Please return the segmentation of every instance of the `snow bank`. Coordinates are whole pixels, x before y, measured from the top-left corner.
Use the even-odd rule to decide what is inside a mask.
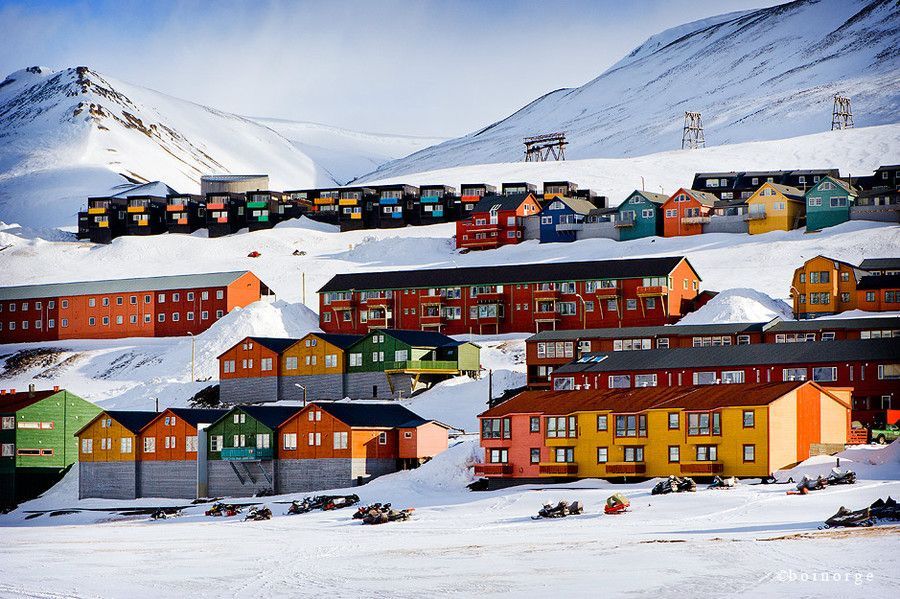
[[[804,475],[813,478],[817,476],[827,476],[840,458],[840,468],[849,469],[857,473],[858,478],[873,480],[900,480],[900,442],[896,441],[886,446],[870,445],[853,446],[833,456],[828,455],[814,456],[789,469],[783,470],[778,473],[777,478],[783,480],[790,476],[799,481]]]
[[[793,320],[792,308],[782,301],[774,299],[762,292],[748,288],[741,288],[722,291],[697,311],[689,314],[682,318],[678,323],[686,325],[728,323],[768,322],[776,318],[787,320]]]

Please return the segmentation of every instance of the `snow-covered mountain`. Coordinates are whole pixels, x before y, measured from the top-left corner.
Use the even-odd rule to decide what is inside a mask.
[[[399,157],[438,140],[358,133],[315,124],[247,118],[206,107],[113,79],[82,66],[58,71],[35,66],[13,73],[0,83],[0,220],[38,226],[73,225],[76,213],[88,195],[102,195],[123,183],[159,180],[182,192],[198,192],[200,175],[211,173],[268,172],[273,189],[288,189],[341,183],[389,159]]]
[[[732,13],[683,25],[653,36],[604,73],[579,88],[557,90],[538,98],[512,115],[471,134],[426,149],[383,166],[360,180],[373,180],[453,166],[522,160],[524,136],[559,131],[567,132],[567,158],[622,157],[680,148],[684,111],[702,112],[707,145],[776,139],[830,130],[834,93],[851,96],[856,126],[895,123],[900,115],[900,14],[896,0],[800,0],[768,8]]]

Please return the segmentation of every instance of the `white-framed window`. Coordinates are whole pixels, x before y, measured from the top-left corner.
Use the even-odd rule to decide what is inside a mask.
[[[297,450],[297,433],[283,433],[283,441],[282,448],[286,450]]]
[[[677,446],[669,446],[668,451],[668,461],[671,463],[676,463],[680,462],[680,447],[676,445]]]
[[[508,463],[508,449],[502,448],[495,449],[491,449],[489,453],[489,459],[490,463]]]
[[[755,445],[751,444],[744,444],[743,447],[743,462],[755,462]]]
[[[223,360],[223,373],[235,373],[235,360]]]
[[[325,359],[325,368],[334,368],[338,366],[337,359],[337,354],[326,354]]]
[[[208,311],[201,311],[201,320],[208,320],[209,318]]]
[[[262,371],[271,371],[273,368],[273,358],[262,358],[260,362],[260,366]]]
[[[610,375],[608,378],[608,388],[612,389],[619,388],[631,388],[631,375]]]
[[[599,464],[608,463],[608,447],[597,447],[597,463]]]
[[[16,419],[14,415],[9,417],[2,417],[2,430],[12,430],[16,428]]]
[[[558,377],[553,379],[553,386],[554,390],[559,391],[569,391],[574,389],[574,377]]]
[[[704,371],[693,373],[693,385],[713,385],[717,383],[717,379],[715,371]]]
[[[156,441],[155,437],[145,437],[143,440],[143,449],[144,453],[155,453]]]
[[[837,367],[813,367],[813,381],[822,382],[835,382],[837,379]]]
[[[380,432],[378,438],[378,444],[381,445],[386,445],[387,443],[387,433],[385,432]]]
[[[652,374],[639,374],[635,375],[635,387],[657,387],[657,373]]]
[[[285,360],[285,370],[296,370],[298,367],[298,358],[295,356],[288,356]]]
[[[722,371],[721,376],[721,384],[741,384],[745,382],[745,372],[742,370],[735,370],[733,371]]]
[[[93,439],[89,438],[82,438],[81,443],[81,453],[86,454],[92,454]]]
[[[316,433],[310,432],[308,435],[308,446],[321,446],[321,433],[315,432]]]
[[[893,380],[900,379],[900,363],[896,363],[892,364],[883,364],[878,366],[878,380]]]
[[[216,299],[220,300],[224,299],[224,291],[220,289],[216,291]]]
[[[13,457],[15,454],[15,445],[12,443],[4,443],[0,449],[0,456],[5,457]],[[83,451],[82,453],[91,453]],[[86,439],[82,441],[88,441]]]
[[[348,445],[348,432],[345,431],[341,432],[334,432],[333,437],[334,444],[333,448],[337,450],[347,449]]]
[[[210,436],[210,451],[215,452],[220,452],[224,444],[224,439],[223,435]]]
[[[807,380],[807,370],[804,366],[804,368],[787,368],[783,369],[783,381],[803,381]]]
[[[271,436],[267,433],[260,433],[256,435],[256,448],[270,448]]]
[[[198,437],[195,435],[191,436],[185,436],[185,448],[186,452],[198,452]]]

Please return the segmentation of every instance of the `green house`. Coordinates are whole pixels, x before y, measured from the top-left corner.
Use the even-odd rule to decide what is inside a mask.
[[[65,390],[58,389],[37,391],[32,388],[25,392],[0,394],[0,478],[0,505],[9,506],[37,496],[53,486],[78,458],[78,440],[73,434],[102,412],[99,407]]]
[[[214,497],[227,496],[250,496],[275,490],[275,460],[279,440],[276,431],[277,427],[299,411],[302,406],[277,406],[241,405],[233,408],[206,429],[206,472],[207,494]]]
[[[661,213],[661,205],[667,201],[668,196],[650,192],[635,190],[618,206],[615,218],[615,226],[618,233],[618,239],[622,241],[654,236],[662,236],[663,228],[663,221]]]
[[[842,223],[850,220],[850,208],[854,205],[857,193],[846,181],[829,176],[825,176],[805,193],[806,207],[807,231],[816,231]]]

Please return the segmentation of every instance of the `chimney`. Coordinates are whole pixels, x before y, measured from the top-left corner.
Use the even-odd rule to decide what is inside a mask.
[[[53,391],[56,392],[60,391],[59,390],[59,386],[58,385],[54,385],[53,387]]]
[[[30,383],[28,389],[29,397],[33,397],[35,392],[35,386],[33,383],[31,385]]]

